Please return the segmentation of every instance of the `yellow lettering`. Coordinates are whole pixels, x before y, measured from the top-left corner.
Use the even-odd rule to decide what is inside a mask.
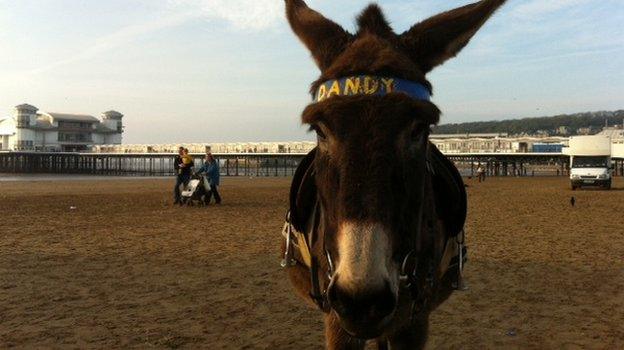
[[[394,91],[394,79],[386,78],[382,78],[381,80],[385,87],[385,91],[386,93],[390,93]]]
[[[347,78],[345,85],[345,88],[344,95],[357,94],[359,93],[361,88],[360,83],[360,78],[358,77]]]
[[[378,91],[379,85],[379,81],[376,79],[366,76],[364,80],[364,93],[369,95],[374,94]]]
[[[319,102],[325,99],[326,97],[327,90],[325,85],[321,85],[319,88],[317,99],[317,102]]]
[[[327,96],[328,98],[334,95],[340,95],[340,85],[338,80],[337,80],[333,82],[332,86],[328,92]]]

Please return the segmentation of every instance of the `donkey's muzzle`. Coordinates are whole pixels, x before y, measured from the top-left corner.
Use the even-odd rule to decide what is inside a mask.
[[[384,283],[383,287],[373,290],[360,292],[356,294],[352,293],[341,288],[337,281],[333,281],[328,290],[328,299],[331,307],[338,316],[342,327],[349,333],[359,338],[368,339],[374,338],[379,336],[395,311],[397,303],[397,296],[393,292],[389,282]]]

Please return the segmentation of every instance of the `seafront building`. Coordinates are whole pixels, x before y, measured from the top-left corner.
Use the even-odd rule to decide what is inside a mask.
[[[511,137],[505,133],[483,133],[481,134],[435,134],[430,136],[430,140],[444,153],[449,155],[499,153],[503,154],[520,153],[561,153],[563,148],[569,145],[569,137],[549,136],[540,137],[534,136],[527,136]],[[199,143],[183,144],[192,153],[201,153],[210,152],[222,154],[245,154],[249,153],[270,154],[295,153],[307,153],[316,146],[316,142],[308,141],[301,142],[257,142],[235,143]],[[176,153],[180,144],[129,144],[121,145],[94,145],[93,151],[99,153]],[[614,151],[621,148],[624,152],[624,130],[620,128],[605,128],[600,134],[609,134],[613,142]]]
[[[93,116],[84,114],[74,114],[47,112],[39,111],[37,107],[27,104],[23,104],[15,107],[13,115],[7,118],[0,119],[0,151],[35,151],[58,152],[92,151],[94,145],[118,145],[122,144],[123,125],[122,120],[124,115],[115,111],[104,112],[99,119]]]
[[[308,152],[316,146],[316,142],[304,141],[299,141],[295,142],[249,142],[227,143],[184,143],[183,146],[189,149],[189,153],[204,153],[208,152],[224,154],[247,153],[275,154],[290,153],[299,154]],[[182,144],[126,144],[122,145],[100,145],[94,146],[93,151],[100,153],[177,153],[178,147]]]
[[[566,146],[569,138],[563,137],[509,137],[505,134],[455,134],[451,135],[431,135],[430,139],[444,154],[477,153],[526,153],[531,152],[542,153],[547,152],[552,153],[561,152],[562,147]],[[205,143],[183,144],[192,153],[204,153],[208,151],[221,154],[244,153],[267,153],[271,154],[294,153],[307,153],[316,146],[316,142],[258,142],[236,143]],[[97,145],[93,147],[93,152],[104,153],[176,153],[180,144],[126,144],[124,145]]]
[[[13,116],[0,120],[0,151],[86,152],[101,153],[146,154],[153,153],[168,154],[177,152],[179,144],[122,144],[123,124],[123,115],[115,111],[104,112],[99,119],[91,115],[43,112],[31,105],[23,104],[15,107]],[[430,136],[430,140],[445,154],[449,155],[498,153],[502,154],[525,153],[561,153],[563,148],[568,146],[569,138],[561,136],[510,136],[506,133],[469,133],[464,134],[435,134]],[[221,154],[304,154],[316,147],[316,142],[308,141],[296,141],[294,142],[248,142],[226,143],[184,143],[190,152],[195,154],[210,152]],[[600,134],[608,134],[613,142],[613,149],[616,154],[624,154],[624,128],[619,127],[605,127]]]
[[[600,134],[609,135],[612,141],[612,157],[624,158],[624,123],[622,128],[617,127],[605,127]]]
[[[563,147],[567,146],[569,138],[565,137],[531,137],[527,136],[517,137],[509,137],[507,133],[485,133],[481,134],[435,134],[430,136],[431,142],[437,146],[440,151],[446,154],[489,153],[560,153]]]

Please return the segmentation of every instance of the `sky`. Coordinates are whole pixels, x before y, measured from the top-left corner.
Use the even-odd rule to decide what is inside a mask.
[[[284,2],[279,0],[0,0],[0,119],[10,115],[14,106],[27,102],[45,111],[98,115],[112,108],[124,113],[124,143],[233,142],[240,141],[290,141],[313,139],[300,122],[300,113],[310,101],[308,85],[320,75],[309,54],[290,30],[284,17]],[[510,0],[482,29],[459,55],[427,75],[434,87],[434,102],[443,112],[442,123],[516,118],[624,108],[624,0]],[[395,30],[399,34],[415,23],[443,11],[467,4],[471,0],[378,0]],[[355,16],[371,1],[365,0],[307,0],[309,5],[353,32]]]

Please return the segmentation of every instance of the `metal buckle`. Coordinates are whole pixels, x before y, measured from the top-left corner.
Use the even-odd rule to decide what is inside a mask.
[[[325,250],[326,258],[327,258],[328,266],[327,276],[330,281],[333,280],[334,265],[333,262],[331,255],[328,250]]]
[[[292,231],[293,227],[290,221],[290,211],[287,212],[285,225],[283,231],[286,239],[286,245],[283,259],[279,265],[283,268],[288,268],[296,265],[296,261],[293,256],[293,252]]]
[[[460,234],[456,236],[455,241],[457,245],[459,251],[458,262],[458,270],[457,279],[452,285],[455,290],[462,291],[466,291],[469,289],[464,280],[463,275],[464,254],[465,238],[465,232],[463,229]],[[459,238],[461,235],[461,239]]]
[[[435,171],[432,165],[430,160],[427,157],[426,162],[426,171],[430,173],[431,175],[435,175]]]

